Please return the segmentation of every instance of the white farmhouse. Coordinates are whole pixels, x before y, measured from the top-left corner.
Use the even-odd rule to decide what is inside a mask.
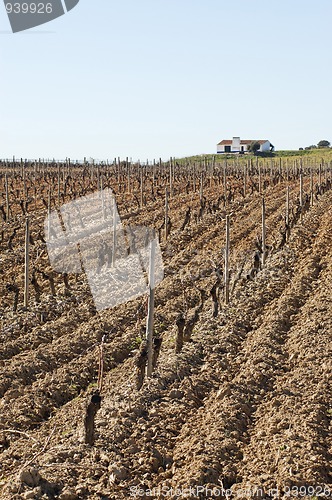
[[[274,146],[267,140],[241,140],[240,137],[233,137],[233,140],[223,140],[217,144],[217,153],[244,153],[248,152],[248,148],[251,143],[256,142],[260,144],[260,148],[259,148],[258,152],[268,152],[274,149]]]

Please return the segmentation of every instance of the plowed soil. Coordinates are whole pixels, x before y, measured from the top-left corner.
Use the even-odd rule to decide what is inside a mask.
[[[332,498],[332,191],[326,191],[304,210],[302,219],[294,220],[288,241],[283,243],[281,232],[285,208],[285,182],[266,187],[268,257],[265,266],[254,276],[249,274],[253,266],[256,240],[260,232],[261,198],[258,193],[245,197],[237,196],[228,207],[231,213],[231,302],[224,304],[222,281],[220,285],[218,315],[213,317],[210,291],[216,281],[215,268],[223,269],[226,208],[221,204],[198,217],[199,196],[176,191],[170,201],[171,231],[167,241],[161,236],[166,278],[156,289],[154,333],[163,340],[154,375],[137,388],[137,364],[146,321],[147,298],[143,297],[109,310],[96,312],[84,275],[69,275],[69,286],[65,286],[61,276],[55,277],[56,295],[52,296],[46,279],[37,276],[42,289],[39,303],[32,299],[27,310],[23,310],[21,294],[17,312],[12,311],[13,296],[5,286],[13,280],[23,290],[23,224],[19,224],[13,252],[2,241],[1,272],[0,425],[0,499],[55,498],[62,500],[88,499],[171,498]],[[160,226],[163,220],[163,199],[134,211],[123,196],[117,208],[130,223]],[[103,338],[104,368],[101,405],[95,416],[95,441],[86,445],[84,421],[89,403],[96,390],[101,343]],[[176,352],[177,320],[181,312],[187,323],[196,311],[198,315],[190,337],[180,352]],[[33,236],[42,226],[45,213],[40,208],[32,224]],[[219,185],[205,188],[204,197],[217,202]],[[35,262],[45,244],[36,237],[31,252]],[[192,209],[191,221],[182,232],[181,228],[188,206]],[[50,272],[47,255],[41,254],[43,272]],[[291,186],[294,201],[298,187],[298,179]]]

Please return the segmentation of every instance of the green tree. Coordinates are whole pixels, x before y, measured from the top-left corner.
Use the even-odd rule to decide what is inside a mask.
[[[330,143],[330,142],[326,140],[322,140],[317,144],[318,148],[329,148],[331,144]]]
[[[254,154],[258,153],[257,152],[260,148],[260,143],[256,141],[254,141],[250,143],[248,147],[248,151]]]

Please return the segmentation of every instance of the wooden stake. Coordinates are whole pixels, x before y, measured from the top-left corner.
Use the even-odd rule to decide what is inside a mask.
[[[100,191],[101,195],[102,209],[102,214],[104,222],[106,220],[105,203],[104,195],[103,182],[103,178],[101,175],[100,182]]]
[[[6,201],[6,210],[7,222],[9,222],[10,216],[10,212],[9,197],[8,182],[8,178],[6,173],[5,175],[5,183]]]
[[[282,160],[280,156],[279,161],[279,183],[281,182],[282,174]]]
[[[47,211],[48,219],[48,234],[47,236],[49,241],[50,241],[51,235],[51,188],[50,186],[48,193],[48,207]]]
[[[310,171],[310,196],[311,206],[315,205],[314,204],[314,200],[313,183],[313,171],[311,166]]]
[[[202,202],[203,198],[203,172],[201,173],[200,184],[200,202]]]
[[[300,192],[299,196],[300,208],[300,220],[302,223],[303,215],[303,174],[301,170],[300,175]]]
[[[114,267],[116,258],[117,235],[117,226],[116,207],[116,201],[114,195],[113,198],[113,239],[112,258],[112,267]]]
[[[193,188],[193,192],[197,191],[196,190],[196,177],[195,162],[193,163],[192,172],[192,176]],[[189,178],[190,180],[190,175]]]
[[[289,226],[289,221],[290,203],[290,190],[289,186],[287,186],[286,191],[286,225]]]
[[[128,160],[128,156],[126,159],[127,176],[127,191],[129,194],[131,190],[130,181],[131,183],[130,178],[130,164]],[[120,160],[119,158],[118,160]]]
[[[173,182],[172,165],[172,158],[170,158],[169,175],[169,183],[170,191],[170,195],[172,198],[173,190]]]
[[[301,171],[300,176],[300,200],[299,198],[300,204],[301,209],[302,211],[303,203],[303,174]]]
[[[155,179],[156,165],[156,161],[154,158],[153,162],[152,175],[152,185],[154,188],[155,184]]]
[[[24,175],[23,180],[24,191],[23,195],[24,193],[24,198],[25,208],[26,210],[27,204],[27,186],[25,172],[25,168],[23,171]]]
[[[60,196],[61,192],[60,185],[60,174],[61,176],[60,169],[60,163],[58,163],[58,206],[60,206]]]
[[[168,207],[169,209],[168,202],[168,190],[166,186],[165,193],[165,240],[167,240],[168,234]]]
[[[117,162],[116,158],[114,158],[115,174],[117,171],[117,178],[118,186],[120,186],[121,176],[120,165],[117,164]]]
[[[140,179],[140,205],[142,209],[143,206],[143,167],[141,168]]]
[[[148,312],[146,328],[146,335],[148,354],[148,358],[146,375],[149,377],[152,375],[153,367],[153,330],[154,308],[154,299],[155,277],[155,263],[156,241],[155,237],[150,244],[150,254],[149,277],[149,291],[148,308]]]

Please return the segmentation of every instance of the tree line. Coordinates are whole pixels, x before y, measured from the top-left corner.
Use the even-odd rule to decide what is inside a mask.
[[[326,140],[320,140],[317,145],[311,145],[304,148],[299,148],[299,150],[308,150],[315,149],[326,148],[330,148],[331,146],[331,145],[330,141]]]

